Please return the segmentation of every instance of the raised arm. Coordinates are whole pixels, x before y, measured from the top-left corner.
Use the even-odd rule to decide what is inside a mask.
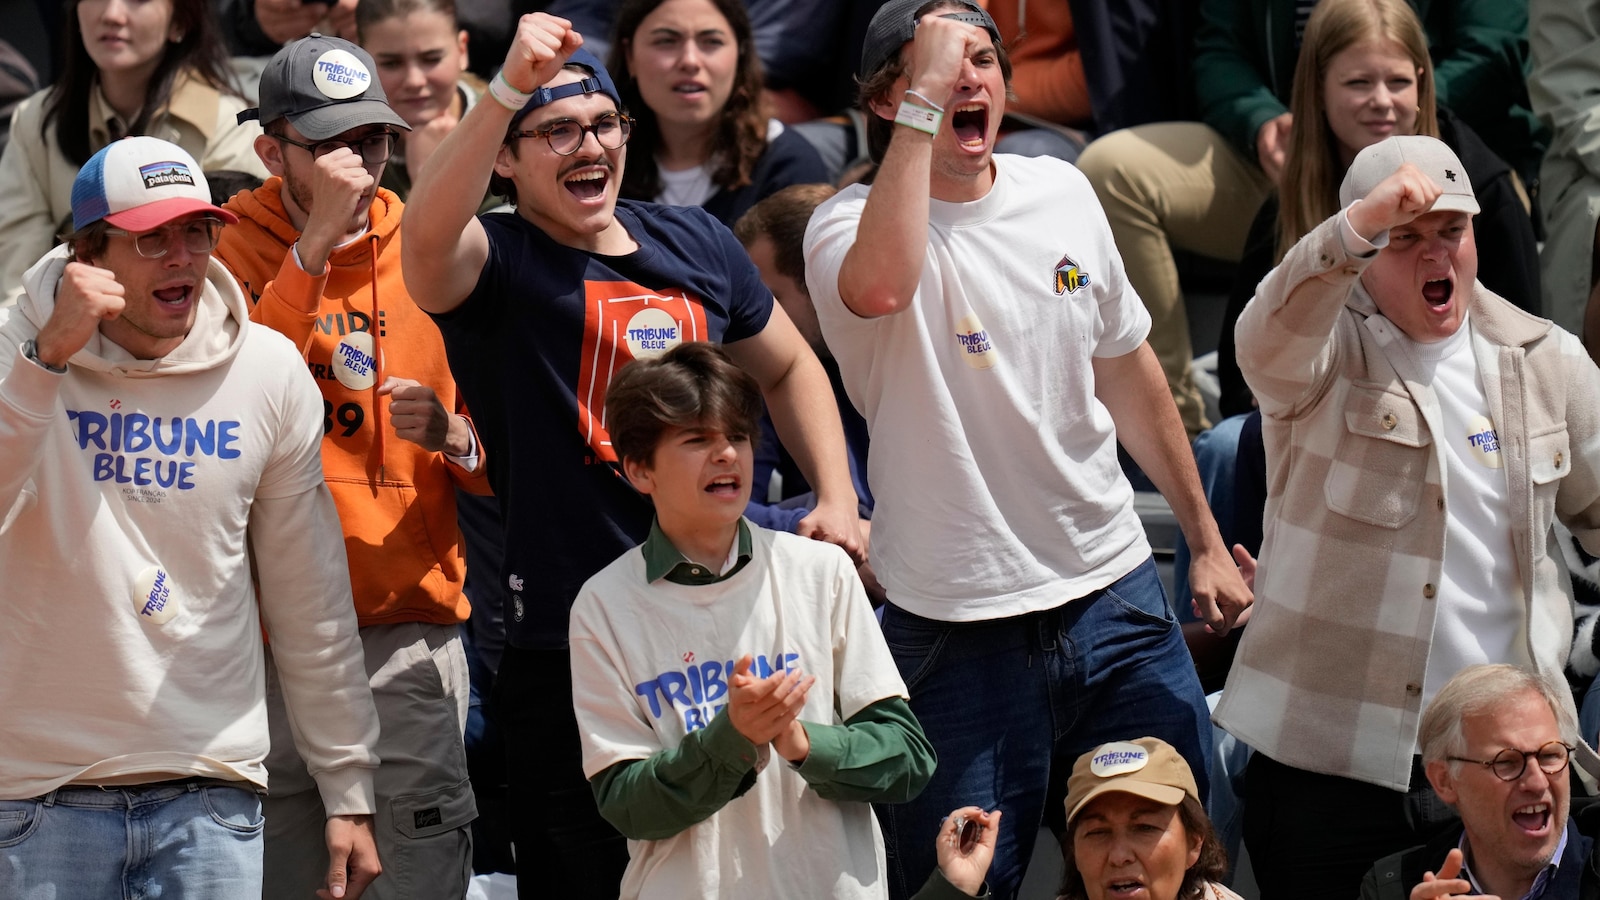
[[[847,307],[859,317],[876,317],[900,312],[910,306],[922,273],[929,218],[932,144],[939,137],[897,124],[861,217],[855,243],[845,256],[838,278],[839,293]],[[987,38],[981,28],[936,16],[923,17],[910,53],[909,88],[948,109],[954,108],[950,98],[970,59]],[[874,102],[874,114],[893,120],[899,105],[884,98]],[[941,124],[941,135],[950,129],[948,122]]]
[[[430,313],[445,313],[455,308],[470,294],[488,258],[489,247],[485,232],[475,216],[488,184],[514,112],[490,96],[475,104],[452,133],[439,145],[413,185],[404,214],[403,272],[408,291],[419,307]],[[514,89],[526,93],[551,80],[583,41],[566,20],[540,13],[523,15],[500,75]]]

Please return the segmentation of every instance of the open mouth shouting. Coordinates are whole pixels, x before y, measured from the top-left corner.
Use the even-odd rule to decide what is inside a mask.
[[[1517,828],[1530,838],[1542,838],[1549,833],[1552,818],[1550,804],[1545,801],[1521,806],[1512,812],[1512,819]]]
[[[1452,280],[1448,278],[1431,279],[1424,282],[1422,293],[1431,311],[1443,311],[1447,309],[1453,296],[1454,285]]]
[[[152,290],[152,295],[158,302],[162,309],[180,313],[187,308],[195,297],[198,288],[194,283],[185,282]]]
[[[705,492],[724,499],[738,499],[740,492],[741,480],[738,474],[732,473],[714,477],[704,489]]]
[[[563,186],[579,201],[586,204],[603,202],[611,177],[611,168],[603,163],[590,163],[581,166],[563,176]]]
[[[1146,887],[1142,880],[1136,877],[1126,877],[1112,880],[1106,883],[1106,897],[1116,900],[1139,900],[1147,895]]]
[[[988,135],[988,107],[982,103],[968,102],[955,107],[950,116],[951,128],[958,144],[962,149],[972,152],[981,152],[987,143]]]

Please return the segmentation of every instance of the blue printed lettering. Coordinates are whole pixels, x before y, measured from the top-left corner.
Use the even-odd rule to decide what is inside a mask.
[[[663,695],[675,706],[679,708],[687,708],[693,705],[685,690],[689,681],[683,674],[674,671],[662,673],[658,678]]]
[[[120,413],[113,413],[110,417],[109,425],[111,437],[109,449],[114,452],[120,452],[122,448],[122,417]]]
[[[708,661],[699,667],[701,680],[704,691],[704,702],[714,702],[727,694],[727,686],[721,675],[724,670],[722,664],[716,661]]]
[[[694,708],[690,708],[684,712],[683,716],[685,731],[690,732],[706,727],[708,723],[702,718],[701,710]]]
[[[233,459],[241,457],[241,452],[234,445],[238,440],[237,430],[241,424],[237,421],[225,420],[218,423],[217,459]]]
[[[195,419],[185,419],[186,438],[185,445],[185,455],[193,457],[198,449],[207,456],[215,455],[215,420],[207,420],[202,427]]]
[[[148,416],[137,413],[131,413],[124,417],[125,436],[123,441],[125,451],[131,453],[141,452],[148,448],[152,442],[148,432],[150,421]]]
[[[659,679],[636,684],[634,688],[636,694],[645,697],[648,702],[652,717],[659,718],[662,714],[662,709],[657,697],[659,685]]]
[[[153,433],[156,449],[164,455],[171,456],[177,453],[182,444],[183,426],[183,419],[175,417],[170,420],[171,430],[171,440],[163,440],[161,433],[161,420],[158,416],[154,421]]]
[[[77,441],[81,449],[86,449],[91,442],[99,449],[103,450],[107,449],[106,441],[103,436],[107,427],[107,419],[101,414],[90,411],[68,411],[69,419],[76,419],[78,423],[78,432]]]
[[[686,669],[686,673],[694,703],[698,704],[704,702],[704,695],[700,669],[697,666],[691,665]]]

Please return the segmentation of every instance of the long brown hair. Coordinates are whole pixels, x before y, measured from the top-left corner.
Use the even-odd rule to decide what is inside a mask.
[[[762,102],[764,74],[754,43],[749,17],[742,0],[708,0],[728,22],[737,47],[738,59],[732,90],[719,115],[711,146],[714,165],[711,181],[724,190],[736,190],[750,184],[755,166],[767,147],[767,113]],[[653,200],[663,189],[654,151],[662,139],[656,115],[641,96],[636,75],[627,66],[627,53],[643,20],[666,0],[626,0],[618,11],[608,67],[616,81],[623,107],[631,110],[635,122],[629,144],[649,152],[636,152],[624,170],[620,193],[627,198]]]
[[[1346,49],[1365,42],[1385,42],[1400,45],[1418,70],[1416,134],[1439,137],[1434,76],[1423,26],[1406,0],[1321,0],[1315,7],[1306,28],[1294,78],[1291,101],[1293,124],[1281,183],[1276,256],[1280,261],[1292,245],[1339,209],[1338,190],[1346,169],[1339,156],[1337,140],[1328,125],[1324,83],[1331,60]]]

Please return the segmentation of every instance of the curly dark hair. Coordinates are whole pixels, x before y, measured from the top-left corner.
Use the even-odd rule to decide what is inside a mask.
[[[712,158],[716,164],[711,181],[724,190],[736,190],[750,184],[755,166],[767,148],[767,114],[762,101],[764,74],[753,40],[749,17],[742,0],[708,0],[728,22],[738,49],[738,64],[732,90],[722,110],[712,142]],[[662,183],[653,150],[662,140],[655,113],[643,100],[636,77],[627,66],[627,52],[643,20],[666,0],[624,0],[617,16],[608,68],[615,79],[624,107],[634,111],[635,123],[629,145],[644,149],[631,158],[622,178],[621,195],[633,199],[652,200],[661,193]]]
[[[171,93],[180,75],[186,72],[222,93],[240,96],[230,73],[228,59],[213,5],[209,0],[173,0],[172,24],[183,34],[181,40],[166,45],[161,58],[148,83],[140,113],[129,126],[129,135],[147,134],[155,121],[164,116]],[[61,44],[59,48],[60,73],[46,95],[40,133],[47,134],[54,123],[57,143],[65,156],[78,166],[84,165],[97,149],[91,146],[88,116],[89,98],[100,73],[84,43],[76,9],[83,0],[68,0],[62,18]]]
[[[1201,837],[1200,853],[1196,863],[1186,870],[1176,900],[1198,900],[1204,895],[1206,882],[1220,882],[1227,876],[1228,864],[1226,849],[1199,802],[1187,795],[1178,806],[1179,818],[1190,837],[1197,834]],[[1074,852],[1074,827],[1070,822],[1061,840],[1065,866],[1059,900],[1088,900],[1088,894],[1081,874],[1077,868]]]

